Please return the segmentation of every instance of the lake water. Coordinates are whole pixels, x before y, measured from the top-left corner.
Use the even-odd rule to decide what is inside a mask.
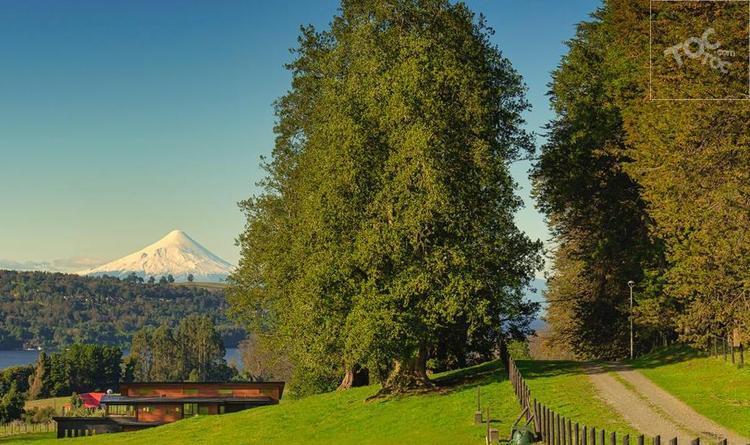
[[[13,366],[26,365],[35,363],[40,352],[34,350],[32,351],[0,351],[0,369],[2,369]],[[227,363],[235,363],[241,371],[242,365],[240,351],[236,348],[227,348],[225,356]]]

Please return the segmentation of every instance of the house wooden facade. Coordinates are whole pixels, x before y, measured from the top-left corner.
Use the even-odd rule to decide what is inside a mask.
[[[121,394],[105,394],[101,399],[101,405],[105,411],[105,416],[96,418],[76,417],[55,417],[58,426],[58,437],[72,437],[110,432],[131,431],[161,425],[197,415],[211,415],[235,412],[259,406],[277,404],[283,395],[284,382],[150,382],[148,383],[127,383],[120,386]]]

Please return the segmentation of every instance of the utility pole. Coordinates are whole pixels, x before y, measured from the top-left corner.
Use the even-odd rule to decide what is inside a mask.
[[[634,331],[633,308],[633,290],[635,282],[631,280],[627,283],[630,289],[630,314],[629,319],[630,317],[630,359],[632,360],[634,357]]]

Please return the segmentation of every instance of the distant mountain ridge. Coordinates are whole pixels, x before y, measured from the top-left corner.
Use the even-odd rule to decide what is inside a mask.
[[[194,240],[182,230],[174,230],[158,241],[134,253],[100,266],[77,272],[79,275],[98,276],[107,275],[123,279],[132,274],[145,279],[152,276],[158,279],[162,276],[172,275],[177,282],[187,281],[188,276],[192,274],[195,282],[224,282],[233,268],[231,264],[214,254]]]

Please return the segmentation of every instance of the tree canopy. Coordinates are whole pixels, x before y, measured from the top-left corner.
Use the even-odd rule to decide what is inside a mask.
[[[725,9],[735,6],[718,2],[663,2],[651,9],[647,1],[607,0],[588,22],[583,22],[554,76],[550,96],[557,116],[549,127],[549,140],[534,168],[535,190],[555,236],[556,248],[549,293],[553,339],[586,357],[623,357],[627,352],[628,280],[637,282],[634,315],[638,347],[642,348],[677,337],[701,346],[713,335],[724,336],[737,329],[747,334],[748,248],[747,228],[750,154],[746,124],[750,110],[746,102],[712,100],[739,79],[747,87],[747,63],[736,64],[725,74],[699,62],[679,67],[656,48],[650,61],[649,22],[664,36],[654,35],[654,49],[659,41],[676,43],[715,24],[718,34],[712,42],[747,45],[746,7],[734,21]],[[677,92],[684,97],[709,100],[676,101],[652,99]]]
[[[294,366],[294,382],[299,392],[328,390],[344,375],[365,367],[389,389],[425,384],[426,360],[453,336],[497,339],[500,331],[524,332],[537,306],[523,302],[521,291],[539,265],[539,244],[528,239],[514,224],[513,214],[521,205],[508,169],[509,163],[531,150],[530,136],[521,130],[523,111],[527,109],[521,77],[488,39],[492,31],[463,4],[439,0],[380,1],[345,0],[328,30],[302,27],[295,59],[288,67],[293,73],[292,89],[277,102],[276,146],[266,168],[263,193],[240,203],[248,218],[245,232],[240,237],[242,256],[230,294],[233,310],[250,324],[251,330],[289,355]]]

